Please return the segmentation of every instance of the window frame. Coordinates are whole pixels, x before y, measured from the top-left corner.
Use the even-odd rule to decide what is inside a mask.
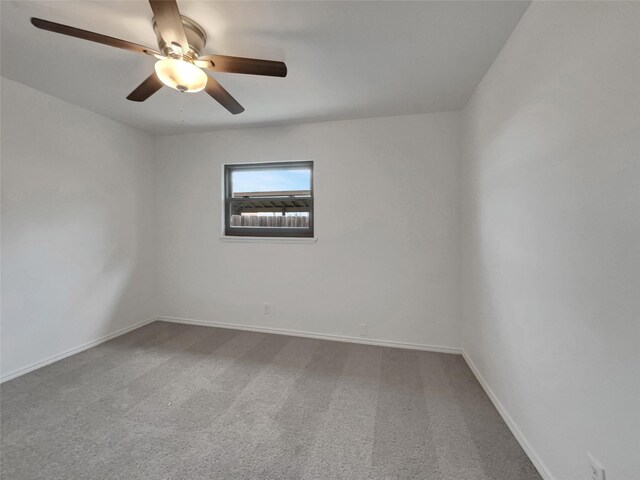
[[[305,238],[314,237],[314,205],[315,201],[314,182],[314,163],[311,159],[303,161],[287,161],[223,164],[223,190],[224,196],[223,209],[223,224],[225,237],[249,237],[272,238]],[[233,198],[232,172],[240,170],[257,170],[262,169],[269,170],[295,169],[308,168],[310,172],[309,228],[289,227],[234,227],[230,225],[231,220],[230,209]]]

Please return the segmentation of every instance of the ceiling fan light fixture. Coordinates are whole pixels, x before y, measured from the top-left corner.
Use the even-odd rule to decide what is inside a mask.
[[[186,61],[178,59],[168,58],[156,62],[155,66],[155,70],[158,77],[164,84],[179,91],[192,93],[202,91],[207,84],[208,77],[206,73],[196,66]]]
[[[286,77],[287,68],[284,62],[222,55],[200,55],[206,44],[206,34],[202,28],[190,18],[181,15],[176,0],[148,0],[154,16],[152,25],[157,37],[159,50],[152,49],[145,46],[117,38],[38,18],[31,18],[32,25],[39,29],[141,54],[152,56],[159,60],[155,66],[155,72],[150,75],[127,96],[127,100],[135,102],[143,102],[160,90],[164,85],[181,92],[198,92],[203,90],[229,112],[235,115],[244,112],[242,105],[211,76],[202,69],[219,72],[278,77]]]

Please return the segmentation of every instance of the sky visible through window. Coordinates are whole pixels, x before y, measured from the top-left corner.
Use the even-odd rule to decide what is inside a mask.
[[[232,172],[232,180],[233,192],[254,192],[277,191],[304,190],[310,190],[310,169],[284,169],[280,170],[272,169],[262,169],[260,170],[237,170]]]

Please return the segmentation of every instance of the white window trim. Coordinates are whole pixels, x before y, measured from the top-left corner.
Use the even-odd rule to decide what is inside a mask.
[[[234,243],[274,243],[297,244],[313,244],[317,242],[317,237],[261,237],[239,236],[227,236],[223,235],[218,238],[223,242]]]

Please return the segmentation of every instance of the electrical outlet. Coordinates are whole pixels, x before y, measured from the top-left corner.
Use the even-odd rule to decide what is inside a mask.
[[[267,315],[271,314],[271,304],[269,303],[264,303],[263,308],[263,312],[266,316]]]
[[[365,323],[361,323],[360,325],[359,323],[360,329],[360,336],[365,337],[368,335],[367,330],[367,324]]]
[[[602,465],[599,461],[595,459],[592,455],[588,453],[587,455],[589,460],[589,464],[591,473],[590,480],[606,480],[604,467]]]

